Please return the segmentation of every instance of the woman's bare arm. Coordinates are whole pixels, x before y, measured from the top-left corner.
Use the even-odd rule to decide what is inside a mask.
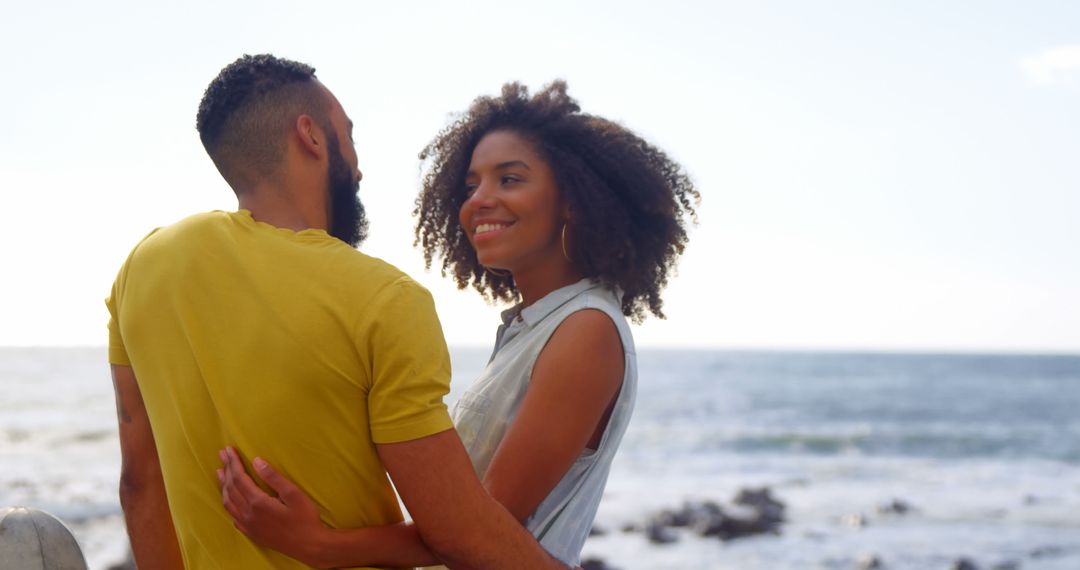
[[[259,545],[277,550],[310,566],[321,568],[333,568],[360,564],[399,567],[427,566],[441,563],[427,547],[414,526],[408,523],[387,526],[352,529],[331,529],[321,522],[316,506],[304,492],[258,457],[253,462],[257,476],[275,490],[276,498],[263,491],[245,471],[238,453],[230,447],[220,454],[225,466],[217,472],[222,485],[223,501],[237,528]]]
[[[606,426],[608,417],[621,387],[624,373],[624,353],[617,329],[611,319],[600,310],[582,310],[566,318],[549,340],[535,363],[528,391],[514,420],[507,430],[483,479],[487,490],[519,520],[524,521],[554,488],[579,456],[590,446],[595,448]]]

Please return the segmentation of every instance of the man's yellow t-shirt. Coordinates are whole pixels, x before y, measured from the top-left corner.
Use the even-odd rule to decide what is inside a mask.
[[[255,221],[248,211],[203,213],[151,233],[133,251],[119,273],[107,303],[111,314],[109,362],[132,366],[151,421],[172,514],[187,568],[199,569],[302,568],[300,562],[255,545],[235,529],[223,507],[215,471],[221,465],[217,450],[234,444],[247,461],[262,456],[311,495],[329,525],[340,528],[393,524],[403,517],[374,445],[412,440],[453,428],[442,398],[448,390],[450,370],[448,354],[430,293],[391,265],[361,253],[321,230],[290,231]]]

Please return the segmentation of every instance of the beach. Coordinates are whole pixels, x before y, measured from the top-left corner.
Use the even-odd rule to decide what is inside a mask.
[[[866,567],[919,570],[951,568],[965,560],[983,569],[1077,570],[1080,562],[1080,357],[1058,355],[916,354],[641,350],[638,406],[611,475],[595,527],[582,555],[621,569],[851,569]],[[0,348],[0,374],[5,396],[0,402],[0,506],[31,506],[56,514],[73,528],[93,570],[106,568],[126,557],[127,547],[116,492],[119,458],[112,390],[103,348]],[[776,531],[725,540],[700,534],[700,528],[666,526],[666,544],[649,541],[647,530],[663,519],[663,513],[710,501],[738,515],[733,499],[741,490],[766,488],[785,508]],[[486,349],[451,348],[455,368],[451,402],[486,363]]]

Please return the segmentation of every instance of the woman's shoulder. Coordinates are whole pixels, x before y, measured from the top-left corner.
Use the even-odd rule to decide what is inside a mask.
[[[553,350],[560,353],[559,357],[573,359],[590,359],[606,355],[619,362],[624,352],[632,351],[632,335],[613,290],[598,287],[583,292],[570,302],[563,306],[552,323],[551,333],[542,352],[549,353]]]
[[[556,319],[557,331],[568,326],[572,329],[579,329],[585,332],[595,334],[613,334],[622,339],[624,345],[632,345],[632,335],[627,318],[622,310],[621,295],[618,290],[596,282],[594,286],[581,292],[563,307]]]

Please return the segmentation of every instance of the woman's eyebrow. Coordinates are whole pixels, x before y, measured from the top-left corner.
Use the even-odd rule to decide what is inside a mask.
[[[528,165],[524,162],[520,160],[513,160],[511,161],[503,162],[496,165],[495,168],[497,170],[503,170],[508,169],[514,167],[521,167],[527,170],[531,170]]]
[[[494,170],[504,170],[516,167],[520,167],[526,170],[531,170],[526,162],[519,160],[512,160],[504,162],[495,165]],[[466,177],[476,176],[476,170],[470,168],[466,173]]]

